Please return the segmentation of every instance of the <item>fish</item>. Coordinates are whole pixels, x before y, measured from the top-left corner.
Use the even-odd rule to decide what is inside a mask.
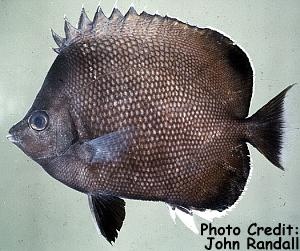
[[[64,24],[65,38],[52,31],[52,35],[58,47],[53,49],[57,55],[31,107],[22,120],[10,128],[7,138],[40,166],[51,176],[65,185],[87,195],[89,206],[99,232],[111,244],[116,241],[125,218],[125,199],[163,202],[167,204],[172,218],[180,217],[196,234],[197,229],[191,217],[207,212],[224,212],[236,204],[243,193],[251,170],[248,143],[255,147],[275,166],[283,170],[281,158],[283,130],[285,125],[283,116],[285,96],[292,85],[286,88],[250,117],[249,110],[253,89],[254,69],[246,52],[227,36],[210,28],[199,28],[167,16],[154,15],[143,12],[139,14],[131,6],[124,16],[116,7],[107,18],[99,6],[92,21],[82,8],[77,29],[66,19]]]

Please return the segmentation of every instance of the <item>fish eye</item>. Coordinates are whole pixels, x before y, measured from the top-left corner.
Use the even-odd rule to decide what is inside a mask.
[[[44,111],[34,111],[29,118],[28,121],[29,126],[33,129],[37,131],[41,131],[45,129],[46,128],[48,124],[49,118],[46,112]]]

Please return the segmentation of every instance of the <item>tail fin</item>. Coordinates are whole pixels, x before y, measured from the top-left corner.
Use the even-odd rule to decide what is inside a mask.
[[[283,107],[284,99],[288,90],[294,86],[290,85],[260,109],[253,115],[247,119],[249,123],[248,129],[248,139],[251,144],[255,147],[272,163],[279,168],[283,170],[283,168],[280,162],[280,155],[282,147],[282,140],[284,124],[283,115]]]

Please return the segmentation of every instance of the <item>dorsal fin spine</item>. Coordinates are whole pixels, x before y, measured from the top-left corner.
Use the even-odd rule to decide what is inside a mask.
[[[55,42],[58,46],[60,49],[64,44],[66,39],[62,37],[60,37],[57,33],[56,34],[52,28],[51,30],[52,36]]]
[[[133,6],[131,6],[125,15],[125,19],[129,16],[137,16],[138,15],[136,11]]]
[[[103,12],[100,6],[99,5],[93,19],[93,28],[97,26],[97,24],[101,23],[101,20],[108,20],[104,13]]]
[[[84,6],[81,11],[81,13],[78,24],[78,29],[82,31],[84,31],[90,29],[92,25],[92,22],[88,17],[85,11]]]
[[[118,8],[114,8],[109,18],[109,20],[122,19],[123,17],[123,16],[119,9]]]
[[[60,54],[60,48],[52,48],[54,52],[57,52],[55,53]]]
[[[66,41],[68,42],[74,38],[79,34],[79,30],[75,28],[75,27],[71,25],[69,21],[65,18],[65,24],[64,28],[66,37]]]

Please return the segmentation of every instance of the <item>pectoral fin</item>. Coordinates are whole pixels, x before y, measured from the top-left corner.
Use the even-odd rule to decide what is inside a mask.
[[[114,196],[100,195],[88,195],[89,205],[94,219],[96,223],[96,226],[99,231],[111,244],[115,241],[118,236],[118,232],[121,228],[125,217],[125,201],[119,198]]]
[[[116,160],[128,151],[130,145],[132,141],[132,132],[133,132],[132,128],[126,128],[117,131],[106,134],[91,140],[83,143],[80,147],[82,154],[89,162],[94,163],[106,161],[112,161]]]

